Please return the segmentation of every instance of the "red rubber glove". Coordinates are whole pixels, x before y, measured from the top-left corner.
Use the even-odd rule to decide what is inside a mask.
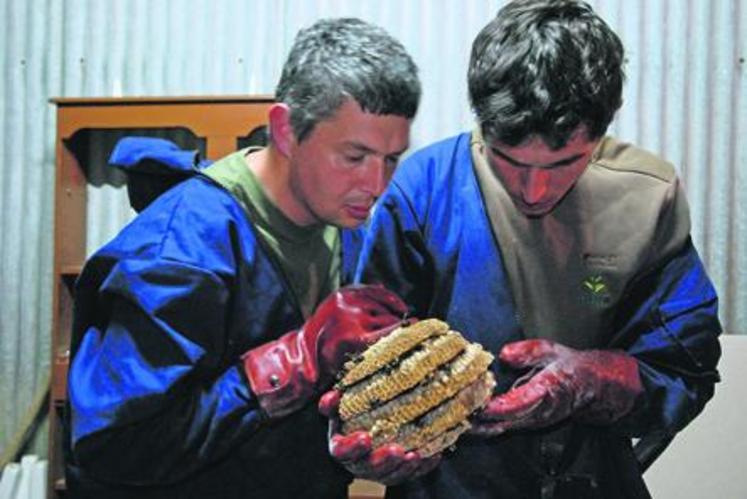
[[[540,428],[552,425],[570,417],[594,424],[609,424],[622,417],[632,409],[637,398],[643,392],[637,361],[632,357],[620,351],[604,350],[579,351],[547,340],[526,340],[505,345],[499,356],[500,361],[514,368],[533,368],[524,384],[522,379],[505,394],[494,396],[485,408],[473,420],[472,433],[487,435],[496,435],[511,430]]]
[[[378,284],[342,288],[328,296],[299,330],[288,333],[278,339],[251,350],[242,356],[243,364],[249,383],[263,410],[272,418],[284,416],[297,410],[307,402],[330,386],[335,376],[349,355],[363,350],[369,345],[398,326],[407,312],[407,306],[394,294]]]
[[[330,418],[328,439],[330,455],[349,471],[357,478],[375,481],[385,485],[395,485],[409,479],[415,478],[431,471],[437,466],[441,458],[441,453],[427,458],[421,458],[417,452],[408,452],[399,444],[389,443],[372,450],[372,437],[367,431],[358,431],[345,436],[339,433],[339,420],[337,414],[341,393],[335,390],[331,390],[323,395],[319,402],[319,412]]]

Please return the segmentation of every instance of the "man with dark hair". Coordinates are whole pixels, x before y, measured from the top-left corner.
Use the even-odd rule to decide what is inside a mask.
[[[415,317],[438,317],[497,355],[493,368],[499,383],[493,397],[473,421],[472,434],[461,439],[433,472],[388,490],[387,497],[432,498],[636,498],[649,496],[631,442],[631,437],[671,436],[690,423],[713,394],[719,356],[717,297],[691,241],[688,209],[683,190],[672,166],[648,153],[604,135],[621,102],[623,49],[617,35],[581,0],[517,0],[506,5],[475,39],[469,69],[469,92],[479,125],[475,130],[438,143],[414,154],[401,166],[378,205],[364,243],[357,275],[362,282],[378,282],[402,296]],[[332,455],[352,469],[366,445],[353,446],[349,440],[362,435],[342,436],[332,435]]]
[[[346,497],[351,476],[326,454],[327,421],[317,413],[315,401],[331,384],[347,355],[361,350],[401,322],[407,307],[393,294],[378,286],[349,286],[361,236],[354,230],[367,219],[371,206],[385,188],[402,153],[408,148],[410,125],[418,107],[420,87],[415,65],[400,43],[379,28],[355,19],[323,20],[298,33],[277,88],[277,102],[269,109],[270,146],[239,151],[222,159],[159,196],[135,220],[88,261],[77,284],[69,389],[68,487],[72,497],[148,498]]]

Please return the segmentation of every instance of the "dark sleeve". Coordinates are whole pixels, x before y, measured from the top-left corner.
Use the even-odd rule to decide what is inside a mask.
[[[69,376],[69,400],[71,412],[71,447],[74,462],[100,481],[128,484],[170,483],[220,458],[257,429],[260,413],[240,367],[224,359],[230,294],[223,280],[211,272],[191,265],[161,258],[143,260],[121,260],[111,267],[103,280],[85,281],[85,271],[78,286],[77,314],[85,316],[75,348]]]
[[[718,302],[716,293],[689,235],[689,218],[687,204],[680,186],[675,183],[665,204],[658,225],[657,239],[652,248],[649,269],[629,286],[627,296],[618,314],[619,332],[615,346],[622,346],[638,360],[645,394],[631,413],[618,423],[621,430],[636,437],[654,433],[673,435],[684,427],[701,412],[708,400],[713,396],[715,383],[719,380],[717,365],[721,353],[718,337],[722,330],[718,317]]]
[[[414,205],[412,196],[407,194],[395,177],[376,207],[368,230],[364,239],[355,276],[356,282],[373,283],[380,283],[400,296],[410,308],[411,315],[418,317],[426,317],[432,298],[434,275],[432,261],[425,245],[422,223],[418,219],[418,212],[422,213],[423,208]],[[409,165],[403,164],[400,168],[405,169]]]

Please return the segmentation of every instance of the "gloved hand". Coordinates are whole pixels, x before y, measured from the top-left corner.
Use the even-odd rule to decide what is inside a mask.
[[[357,478],[375,481],[385,485],[395,485],[409,479],[415,478],[431,471],[437,466],[441,458],[440,454],[435,455],[428,458],[421,458],[417,452],[408,452],[400,445],[392,443],[373,449],[371,435],[365,431],[358,431],[345,436],[339,433],[339,419],[337,414],[341,393],[335,389],[323,394],[319,402],[319,411],[330,419],[328,437],[330,455],[349,471]]]
[[[272,418],[280,417],[296,411],[313,397],[329,387],[348,356],[363,350],[369,345],[398,326],[407,312],[407,307],[395,294],[378,285],[362,285],[342,288],[327,297],[300,329],[286,334],[278,339],[246,352],[242,357],[244,369],[252,390],[266,414]]]
[[[605,350],[580,351],[546,340],[526,340],[505,345],[499,356],[500,361],[514,368],[531,368],[530,373],[518,382],[505,394],[494,396],[483,411],[474,416],[472,432],[483,435],[496,435],[509,430],[542,428],[572,417],[593,424],[609,424],[622,417],[632,409],[637,398],[643,391],[636,359],[621,351]]]

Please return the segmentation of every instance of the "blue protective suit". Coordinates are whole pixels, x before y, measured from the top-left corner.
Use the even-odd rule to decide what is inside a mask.
[[[199,174],[164,193],[88,261],[77,283],[69,386],[68,487],[72,497],[122,498],[152,498],[346,497],[351,476],[327,455],[327,423],[313,404],[279,421],[264,421],[239,361],[241,354],[302,325],[303,320],[298,303],[239,203],[223,188]],[[357,231],[342,231],[342,280],[350,282],[360,240]]]
[[[597,339],[587,347],[623,349],[638,360],[646,395],[629,415],[608,428],[567,422],[542,431],[527,431],[485,439],[467,435],[462,437],[436,470],[422,478],[388,489],[387,497],[488,498],[590,497],[613,498],[649,497],[629,437],[655,434],[672,435],[686,425],[711,397],[718,375],[715,367],[720,353],[717,336],[720,331],[715,293],[689,237],[666,262],[650,269],[641,269],[613,306],[609,329],[593,333]],[[473,341],[479,342],[496,355],[504,344],[527,337],[516,309],[502,251],[493,232],[473,166],[468,133],[432,145],[412,155],[398,169],[384,197],[380,200],[365,238],[356,279],[365,282],[380,282],[400,295],[411,307],[414,317],[439,317]],[[506,370],[495,361],[492,367],[498,379],[498,392],[507,390],[521,373]]]

